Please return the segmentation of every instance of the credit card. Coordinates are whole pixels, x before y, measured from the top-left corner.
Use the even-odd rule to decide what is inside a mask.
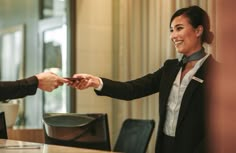
[[[76,78],[66,77],[63,79],[66,79],[72,81],[79,81],[83,79],[79,78]]]

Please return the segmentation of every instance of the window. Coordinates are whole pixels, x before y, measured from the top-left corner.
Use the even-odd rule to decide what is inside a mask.
[[[74,67],[73,65],[74,61],[73,57],[75,57],[73,54],[74,49],[73,26],[72,20],[73,12],[74,8],[71,7],[74,6],[75,0],[39,0],[40,11],[40,15],[38,25],[38,44],[37,53],[39,56],[39,63],[37,63],[41,69],[37,71],[41,72],[46,71],[52,71],[60,76],[65,77],[71,76],[74,72]],[[42,117],[44,113],[61,112],[59,113],[70,112],[74,112],[74,106],[75,90],[65,85],[64,85],[51,92],[42,92],[39,90],[37,91],[37,95],[34,96],[34,102],[30,101],[32,97],[27,97],[29,102],[25,103],[25,107],[26,109],[24,113],[25,119],[24,128],[37,128],[42,127]],[[18,123],[21,125],[23,123]]]
[[[71,76],[72,69],[71,62],[72,64],[71,54],[71,50],[70,33],[69,29],[70,23],[69,25],[70,14],[69,10],[72,1],[57,0],[43,0],[41,6],[42,6],[41,11],[41,17],[39,25],[40,45],[40,49],[42,53],[43,63],[42,68],[43,66],[43,71],[50,71],[60,76],[65,77]],[[66,86],[62,86],[52,92],[48,93],[49,92],[43,92],[43,113],[60,112],[73,112],[72,103],[71,92],[72,92],[70,88]]]

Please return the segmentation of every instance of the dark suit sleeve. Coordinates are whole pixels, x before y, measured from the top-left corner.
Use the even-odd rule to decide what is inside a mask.
[[[34,95],[36,93],[38,85],[38,79],[34,76],[24,79],[15,81],[0,81],[0,100],[14,99],[19,98],[26,97],[24,96],[30,95]]]
[[[115,81],[104,78],[101,78],[103,82],[103,87],[101,91],[95,91],[97,95],[107,96],[118,99],[127,100],[131,100],[139,98],[153,94],[159,91],[160,79],[161,81],[162,68],[160,69],[154,73],[151,73],[144,76],[140,78],[133,80],[125,82]]]

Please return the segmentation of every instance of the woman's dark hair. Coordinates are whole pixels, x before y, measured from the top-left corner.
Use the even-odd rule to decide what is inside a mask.
[[[176,11],[171,18],[170,23],[170,27],[172,22],[176,17],[183,15],[186,16],[189,20],[190,24],[195,28],[196,28],[200,25],[202,25],[203,29],[203,33],[201,37],[203,43],[211,44],[213,40],[214,36],[214,35],[210,30],[210,22],[208,14],[201,8],[198,6],[192,6],[184,8],[183,8]]]

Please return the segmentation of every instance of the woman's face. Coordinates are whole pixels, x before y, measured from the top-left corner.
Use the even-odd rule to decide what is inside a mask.
[[[189,19],[186,16],[182,15],[175,18],[174,19],[171,24],[170,30],[171,34],[170,33],[170,38],[174,44],[175,47],[178,52],[188,56],[197,51],[201,49],[201,47],[202,47],[200,38],[202,33],[202,26],[200,26],[197,28],[193,28],[193,26],[189,23]]]

